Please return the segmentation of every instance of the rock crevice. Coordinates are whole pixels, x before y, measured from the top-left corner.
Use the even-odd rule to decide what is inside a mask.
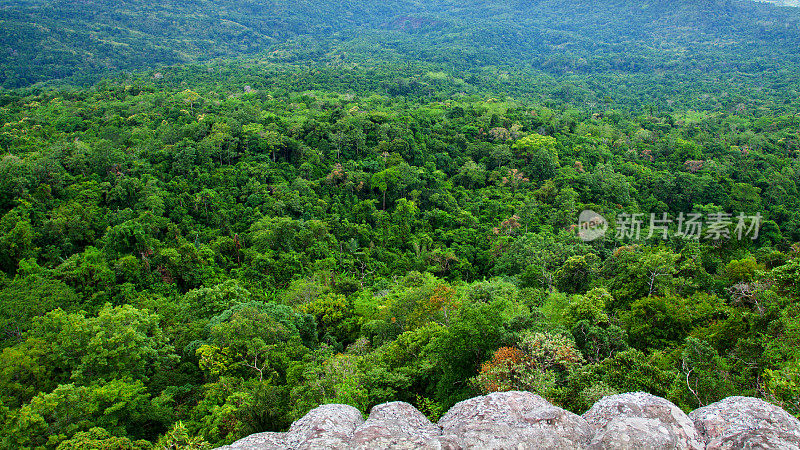
[[[254,434],[222,448],[226,450],[295,449],[507,449],[685,449],[689,450],[750,448],[800,450],[800,421],[782,409],[758,399],[746,397],[731,397],[686,414],[669,401],[643,392],[629,393],[604,397],[588,411],[580,416],[553,405],[531,392],[512,391],[494,393],[463,401],[454,405],[435,425],[409,403],[391,402],[375,406],[366,421],[357,409],[347,405],[330,404],[318,407],[293,424],[287,432]]]

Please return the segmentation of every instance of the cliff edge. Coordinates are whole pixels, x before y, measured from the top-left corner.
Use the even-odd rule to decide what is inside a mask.
[[[331,404],[318,407],[296,422],[284,433],[269,432],[251,435],[221,449],[365,449],[599,449],[767,449],[800,450],[800,422],[781,408],[758,399],[746,397],[731,397],[686,414],[668,400],[642,392],[628,393],[604,397],[581,416],[552,405],[540,396],[528,392],[513,391],[495,393],[466,400],[454,405],[435,425],[411,405],[403,402],[392,402],[374,406],[365,421],[357,409],[347,405]]]

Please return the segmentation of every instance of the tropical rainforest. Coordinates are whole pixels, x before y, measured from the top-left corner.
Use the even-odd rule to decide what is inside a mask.
[[[0,387],[0,449],[201,449],[226,444],[257,431],[281,431],[320,403],[348,403],[366,412],[377,403],[409,401],[434,421],[459,400],[494,391],[528,390],[579,414],[604,395],[640,390],[667,398],[687,411],[735,394],[759,397],[800,415],[800,9],[746,1],[373,1],[301,2],[240,0],[205,1],[3,0],[0,4]],[[578,218],[588,210],[608,220],[606,233],[587,240]],[[696,234],[681,232],[689,217],[703,219]]]

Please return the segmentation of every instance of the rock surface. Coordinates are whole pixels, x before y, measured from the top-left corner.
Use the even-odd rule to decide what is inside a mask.
[[[302,418],[292,424],[288,432],[282,433],[261,433],[252,435],[221,448],[233,450],[280,449],[306,449],[349,448],[351,440],[355,431],[360,425],[364,424],[364,420],[359,410],[351,406],[338,404],[329,404],[320,406],[312,410]]]
[[[346,405],[332,404],[318,407],[311,411],[302,418],[293,423],[286,435],[286,444],[293,449],[336,448],[343,448],[347,446],[356,429],[365,422],[359,409]]]
[[[689,415],[706,444],[706,449],[739,449],[744,448],[800,450],[800,421],[782,409],[759,399],[747,397],[730,397],[694,411]]]
[[[403,402],[390,402],[373,407],[367,420],[354,434],[350,444],[352,448],[359,449],[391,448],[396,449],[441,448],[439,441],[441,430],[419,411],[410,404]]]
[[[466,449],[698,449],[779,449],[800,450],[800,422],[782,409],[758,399],[745,397],[732,397],[694,411],[687,416],[675,405],[665,399],[641,392],[604,397],[582,416],[554,406],[541,397],[528,392],[512,391],[477,397],[456,404],[435,425],[409,403],[393,402],[375,406],[365,422],[359,410],[350,406],[331,404],[318,407],[296,422],[284,433],[260,433],[249,436],[223,448],[231,450],[284,449],[403,449],[449,450]]]
[[[228,446],[220,447],[221,449],[238,450],[273,449],[283,449],[287,448],[285,440],[285,433],[277,432],[265,432],[251,435],[239,440]]]
[[[513,391],[495,393],[463,401],[453,406],[440,420],[438,424],[442,430],[442,434],[461,447],[479,449],[526,448],[571,449],[585,447],[592,435],[591,429],[586,421],[578,415],[552,405],[540,396],[527,392]]]
[[[697,432],[691,419],[675,405],[665,399],[641,392],[635,392],[604,397],[583,415],[596,432],[588,448],[595,449],[685,449],[700,450],[706,446]]]

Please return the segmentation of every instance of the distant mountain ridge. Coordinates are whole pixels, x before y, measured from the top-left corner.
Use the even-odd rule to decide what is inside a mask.
[[[463,70],[488,66],[528,68],[558,75],[577,73],[646,73],[650,72],[699,73],[755,73],[800,65],[796,49],[800,46],[800,11],[790,8],[776,8],[750,1],[708,0],[698,2],[675,0],[666,2],[580,0],[568,3],[552,0],[475,0],[460,2],[449,0],[386,1],[348,0],[325,2],[275,0],[263,1],[203,0],[148,2],[141,0],[1,0],[0,9],[0,86],[15,87],[66,77],[90,77],[109,71],[136,71],[155,66],[206,61],[218,58],[253,58],[295,64],[379,64],[385,62],[419,61]]]

